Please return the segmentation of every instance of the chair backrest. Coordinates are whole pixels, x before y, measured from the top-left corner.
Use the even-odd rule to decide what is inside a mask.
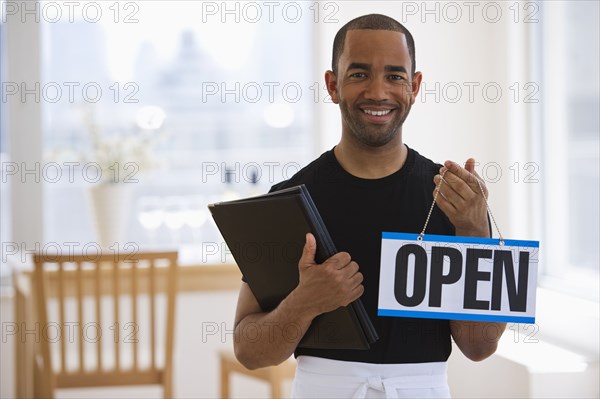
[[[113,253],[98,255],[70,255],[34,254],[34,283],[41,340],[39,347],[38,357],[44,371],[39,385],[45,389],[45,394],[53,396],[56,388],[158,384],[163,385],[164,397],[172,397],[172,377],[177,267],[177,252],[141,252],[137,253]]]

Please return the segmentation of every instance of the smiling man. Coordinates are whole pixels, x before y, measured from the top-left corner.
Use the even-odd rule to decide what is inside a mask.
[[[488,357],[496,350],[497,340],[485,335],[486,323],[377,316],[381,231],[420,233],[432,203],[435,188],[444,173],[444,181],[427,229],[430,234],[490,237],[486,203],[479,184],[484,184],[474,170],[474,159],[468,159],[464,167],[448,160],[443,167],[427,159],[403,142],[403,125],[419,91],[423,74],[416,71],[414,41],[409,31],[397,21],[382,15],[373,14],[354,19],[341,28],[334,40],[331,71],[326,72],[325,79],[330,96],[341,109],[342,131],[340,142],[291,178],[273,187],[273,191],[301,184],[306,185],[337,247],[341,251],[321,264],[314,262],[316,246],[314,237],[309,234],[299,264],[299,284],[273,311],[263,312],[246,283],[242,283],[236,312],[235,351],[240,362],[250,369],[282,363],[292,354],[298,358],[298,366],[293,388],[293,397],[450,397],[446,374],[446,363],[451,351],[451,336],[466,357],[477,361]],[[302,336],[292,339],[284,333],[286,324],[305,331],[318,315],[348,304],[360,297],[380,337],[368,350],[332,350],[296,348]],[[242,333],[249,324],[262,327],[264,333],[247,337]],[[505,323],[497,323],[495,331],[504,331]]]

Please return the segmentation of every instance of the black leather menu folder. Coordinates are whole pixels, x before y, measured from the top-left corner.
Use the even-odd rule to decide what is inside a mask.
[[[259,196],[231,201],[210,204],[209,208],[218,227],[250,288],[264,311],[272,311],[299,283],[298,263],[305,243],[305,236],[309,231],[315,236],[317,244],[316,262],[321,263],[337,252],[332,240],[305,186],[301,185]],[[299,343],[299,347],[327,349],[368,349],[370,344],[379,338],[359,298],[349,305],[321,315],[314,319],[309,329]],[[286,333],[290,335],[298,333],[292,326],[279,326]]]

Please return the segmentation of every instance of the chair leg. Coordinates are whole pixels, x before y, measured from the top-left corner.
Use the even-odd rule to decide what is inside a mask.
[[[163,385],[163,398],[165,399],[169,399],[173,398],[172,380],[170,378],[166,380]]]
[[[281,398],[283,397],[282,395],[281,382],[279,381],[272,381],[271,384],[271,397],[275,399],[277,398]]]
[[[55,398],[53,386],[52,381],[52,371],[44,364],[43,359],[39,356],[37,356],[34,361],[34,390],[33,388],[34,397],[38,398],[53,399]]]
[[[269,380],[271,388],[271,398],[281,398],[283,397],[282,393],[282,389],[283,375],[281,374],[281,370],[276,367],[272,367],[269,374]]]
[[[222,399],[229,399],[230,395],[229,388],[229,375],[230,373],[229,366],[226,359],[221,358],[220,365],[221,372],[220,385],[220,391]]]

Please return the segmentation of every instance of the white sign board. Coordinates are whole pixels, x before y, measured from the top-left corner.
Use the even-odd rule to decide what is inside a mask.
[[[535,241],[507,240],[501,246],[498,239],[455,236],[425,235],[421,241],[417,240],[418,234],[411,234],[383,232],[382,239],[378,315],[385,316],[504,322],[534,323],[539,242]]]

